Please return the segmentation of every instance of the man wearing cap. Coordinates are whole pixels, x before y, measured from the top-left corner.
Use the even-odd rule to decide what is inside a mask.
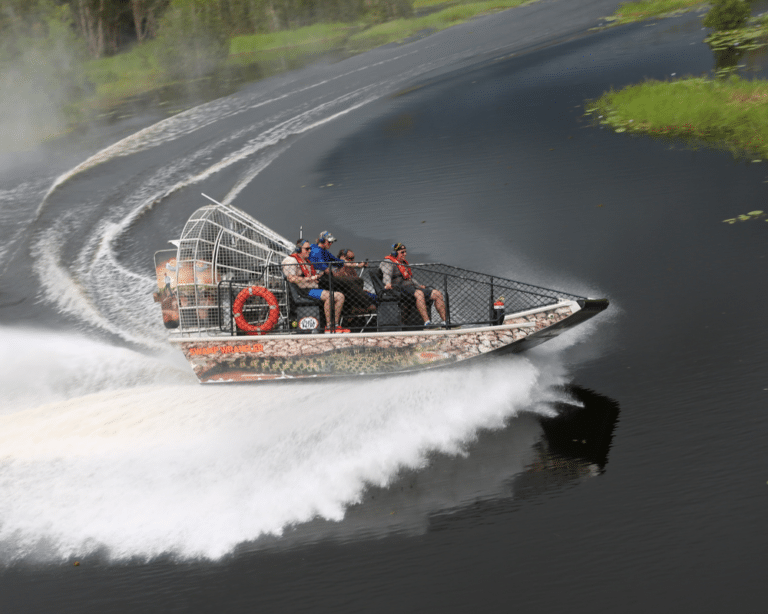
[[[337,268],[345,265],[344,261],[336,257],[329,251],[333,243],[337,239],[327,230],[320,233],[316,243],[311,245],[311,249],[308,260],[312,263],[317,271],[325,271],[331,265]],[[332,265],[335,262],[340,263],[337,265]]]
[[[446,321],[445,304],[442,292],[432,287],[421,284],[413,278],[411,267],[405,257],[407,252],[406,246],[401,243],[394,243],[392,252],[380,264],[384,286],[387,290],[394,289],[399,291],[403,295],[412,297],[415,301],[417,309],[423,320],[426,327],[433,327],[428,314],[425,297],[433,301],[435,307],[443,320]]]
[[[344,292],[347,300],[345,305],[348,312],[364,312],[370,310],[375,310],[374,299],[350,279],[344,276],[338,276],[339,271],[344,267],[353,265],[333,255],[330,251],[332,244],[337,239],[328,231],[323,231],[319,236],[316,244],[312,245],[308,260],[312,263],[321,276],[319,280],[320,289],[331,289],[330,275],[334,276],[332,282],[334,291]]]

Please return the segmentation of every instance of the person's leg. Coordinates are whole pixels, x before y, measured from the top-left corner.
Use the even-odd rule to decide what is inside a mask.
[[[332,320],[331,318],[330,299],[330,294],[327,290],[323,290],[321,295],[321,299],[323,303],[326,323],[326,327],[329,327]]]
[[[338,326],[340,320],[345,299],[345,295],[340,292],[334,292],[335,316],[335,325]]]
[[[425,323],[429,321],[430,319],[427,313],[426,303],[425,302],[424,293],[420,289],[415,291],[413,296],[416,302],[416,306],[418,311],[422,318]]]
[[[438,291],[440,290],[433,289],[430,297],[434,302],[435,307],[444,322],[446,321],[446,317],[445,304],[442,292]]]

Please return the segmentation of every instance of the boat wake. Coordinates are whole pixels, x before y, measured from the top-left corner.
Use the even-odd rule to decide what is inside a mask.
[[[160,386],[139,382],[146,358],[135,359],[136,386],[93,393],[0,416],[0,563],[59,560],[96,554],[114,560],[147,559],[168,553],[180,558],[217,559],[263,536],[281,536],[285,530],[319,518],[337,524],[350,506],[363,500],[367,488],[387,486],[405,470],[426,468],[433,454],[462,455],[483,429],[499,429],[521,411],[550,412],[553,397],[567,379],[563,367],[551,356],[541,355],[532,359],[516,357],[460,371],[442,371],[375,380],[328,383],[230,387],[190,385],[168,365],[167,384]],[[98,388],[108,379],[106,373],[80,386]],[[118,351],[111,366],[126,367]],[[378,516],[373,524],[391,525],[391,519]],[[439,500],[438,505],[451,506],[451,501]]]
[[[45,404],[53,407],[92,393],[129,389],[144,385],[197,383],[197,379],[190,372],[187,363],[169,347],[154,354],[142,354],[72,333],[53,333],[23,328],[0,328],[0,363],[3,367],[0,377],[3,401],[0,416],[26,411]],[[0,450],[0,459],[4,456],[4,445]]]

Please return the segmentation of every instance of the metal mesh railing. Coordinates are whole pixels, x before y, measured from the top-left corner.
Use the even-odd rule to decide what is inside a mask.
[[[388,261],[366,264],[333,261],[330,265],[318,264],[318,279],[308,279],[312,269],[299,267],[293,258],[288,259],[290,269],[284,269],[283,261],[294,249],[290,242],[238,209],[224,205],[210,205],[199,209],[190,217],[182,232],[175,258],[167,255],[155,258],[165,325],[183,335],[223,335],[308,332],[339,328],[354,331],[421,330],[427,322],[446,327],[495,325],[503,321],[504,315],[553,305],[563,300],[578,300],[582,297],[442,264],[411,264],[412,281],[386,287],[385,282],[396,266]]]
[[[333,273],[323,272],[316,281],[299,274],[295,284],[288,283],[281,264],[265,265],[248,276],[220,280],[214,285],[195,286],[192,294],[184,285],[178,288],[182,331],[226,335],[270,333],[281,334],[341,329],[355,332],[409,330],[422,330],[427,320],[434,325],[447,327],[496,325],[502,323],[505,315],[550,306],[566,300],[578,300],[582,297],[441,264],[412,264],[413,284],[395,284],[386,289],[379,262],[372,262],[366,268],[332,267]],[[295,264],[289,273],[297,274]]]

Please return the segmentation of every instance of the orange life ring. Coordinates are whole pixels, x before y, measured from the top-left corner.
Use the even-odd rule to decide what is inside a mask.
[[[242,290],[235,299],[233,306],[233,313],[237,327],[241,330],[249,334],[264,334],[271,330],[277,322],[280,314],[278,302],[274,294],[264,287],[252,286]],[[242,312],[242,309],[246,301],[253,296],[260,296],[266,301],[270,309],[269,315],[266,321],[257,327],[247,322]]]

